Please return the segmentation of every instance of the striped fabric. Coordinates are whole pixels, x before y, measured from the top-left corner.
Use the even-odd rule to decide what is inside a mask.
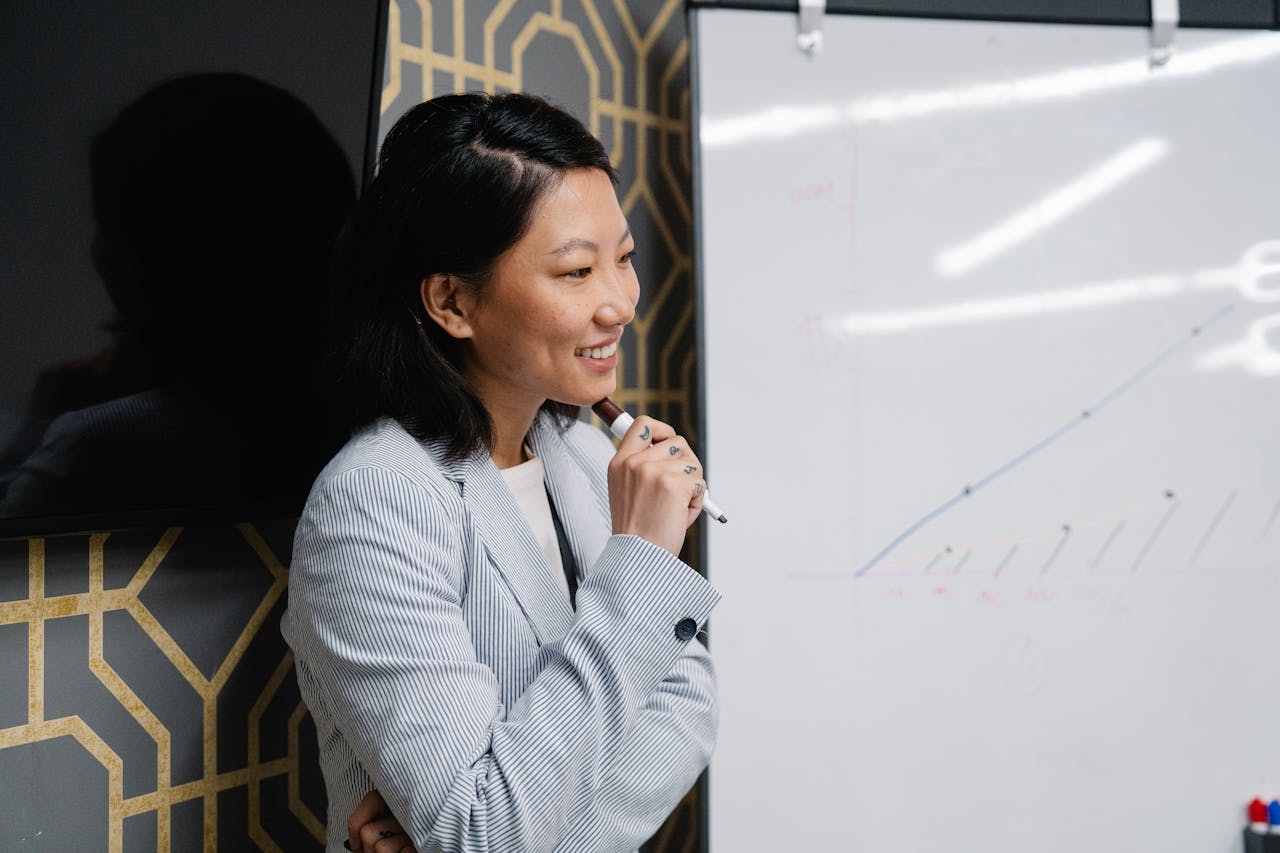
[[[720,596],[705,580],[668,552],[635,536],[611,536],[605,470],[614,448],[601,432],[581,422],[563,434],[541,419],[530,434],[532,450],[545,464],[548,487],[582,574],[575,612],[571,609],[499,472],[485,453],[458,464],[447,461],[438,446],[417,443],[396,421],[384,419],[357,433],[317,479],[297,529],[284,634],[294,651],[302,695],[315,720],[329,801],[328,850],[341,851],[347,817],[364,793],[377,787],[420,851],[632,851],[658,828],[710,759],[717,719],[713,669],[701,643],[677,639],[675,625],[689,617],[702,626]]]

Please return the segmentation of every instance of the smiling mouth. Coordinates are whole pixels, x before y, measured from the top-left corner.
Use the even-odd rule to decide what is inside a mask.
[[[616,342],[603,347],[589,348],[580,348],[575,350],[575,356],[597,359],[603,359],[611,356],[617,351],[617,344]]]

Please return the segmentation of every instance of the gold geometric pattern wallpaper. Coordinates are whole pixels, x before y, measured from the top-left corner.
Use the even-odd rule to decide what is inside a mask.
[[[251,524],[211,524],[0,541],[0,849],[107,851],[320,850],[324,836],[325,794],[317,763],[315,729],[298,694],[291,656],[277,629],[285,603],[293,519],[259,520]],[[622,177],[618,193],[637,242],[642,296],[636,319],[622,341],[618,402],[672,422],[696,444],[694,321],[688,51],[682,0],[530,0],[390,0],[382,107],[383,133],[403,110],[433,95],[471,89],[536,91],[572,111],[602,139]],[[699,786],[645,850],[693,852],[700,846]]]
[[[216,525],[0,541],[0,681],[13,687],[0,702],[0,799],[9,849],[139,851],[315,849],[323,838],[324,797],[315,766],[315,737],[297,693],[290,655],[277,629],[284,602],[292,523]]]

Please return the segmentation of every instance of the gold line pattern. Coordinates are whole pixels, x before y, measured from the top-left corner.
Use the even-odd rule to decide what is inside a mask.
[[[122,853],[124,819],[149,812],[156,813],[157,851],[171,850],[171,807],[178,803],[202,800],[204,850],[218,850],[218,793],[244,785],[257,792],[262,780],[288,774],[292,791],[300,771],[297,750],[292,748],[287,758],[263,762],[258,753],[258,724],[266,707],[292,670],[292,658],[287,656],[269,679],[250,716],[250,748],[245,768],[227,772],[218,772],[218,698],[244,658],[250,643],[261,631],[286,588],[287,570],[251,524],[236,528],[273,580],[211,679],[206,679],[173,637],[139,598],[183,532],[180,527],[165,530],[124,589],[104,589],[104,548],[111,534],[99,533],[81,537],[87,544],[88,592],[50,597],[45,595],[46,539],[28,539],[29,598],[0,603],[0,624],[28,624],[28,723],[0,730],[0,750],[70,736],[108,771],[108,852]],[[88,616],[87,668],[156,745],[156,790],[126,799],[123,793],[123,760],[110,744],[78,715],[47,719],[44,701],[45,657],[45,623],[70,616]],[[111,612],[128,612],[200,697],[203,708],[202,779],[172,786],[172,733],[107,660],[104,653],[104,615]],[[273,844],[258,824],[251,836],[267,850]],[[317,837],[313,823],[306,827],[317,842],[323,838],[323,829]]]

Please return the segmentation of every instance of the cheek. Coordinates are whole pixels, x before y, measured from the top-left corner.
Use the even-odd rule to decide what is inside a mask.
[[[560,306],[552,311],[547,315],[545,328],[549,331],[554,330],[553,334],[558,338],[571,338],[576,342],[583,333],[583,329],[590,325],[592,313],[591,304],[585,303]]]
[[[539,316],[530,316],[529,328],[546,343],[553,344],[565,335],[565,324],[563,312],[558,310],[554,310],[543,313]]]

